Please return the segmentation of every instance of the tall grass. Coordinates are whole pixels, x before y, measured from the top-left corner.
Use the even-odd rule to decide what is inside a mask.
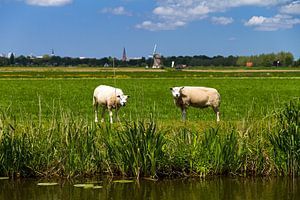
[[[76,119],[68,113],[62,113],[54,117],[49,121],[45,121],[41,122],[33,120],[18,121],[14,116],[10,116],[6,113],[2,112],[0,118],[0,173],[5,175],[14,176],[72,176],[80,174],[97,172],[101,167],[101,160],[100,151],[95,140],[98,136],[95,127],[88,125],[88,122],[80,119]]]
[[[139,178],[145,176],[155,178],[165,176],[205,176],[218,174],[247,176],[252,175],[299,175],[300,143],[299,129],[300,99],[295,99],[274,114],[270,114],[258,121],[256,117],[251,118],[250,113],[244,120],[237,122],[208,123],[205,127],[189,126],[189,123],[169,126],[160,125],[159,128],[153,120],[128,122],[123,124],[96,124],[73,114],[71,111],[64,110],[60,107],[53,109],[52,118],[34,117],[24,113],[19,117],[15,116],[9,108],[0,112],[0,176],[44,176],[48,177],[53,176],[73,177],[80,175],[91,175],[98,174],[119,175]]]
[[[120,129],[115,131],[111,131],[111,129],[106,127],[105,131],[104,140],[105,144],[107,148],[107,155],[110,162],[116,170],[121,172],[122,175],[133,176],[138,178],[141,176],[148,176],[155,177],[161,161],[164,155],[163,148],[166,142],[163,132],[156,129],[156,125],[152,122],[147,123],[139,122],[134,122],[132,123],[127,123]]]
[[[193,131],[185,129],[179,130],[179,132],[174,132],[174,136],[170,143],[168,151],[172,155],[168,155],[173,158],[169,160],[172,162],[168,164],[181,173],[199,176],[205,176],[211,174],[227,174],[231,173],[234,174],[241,169],[244,153],[243,144],[240,142],[241,138],[235,129],[224,129],[218,126],[210,128],[202,132]]]
[[[276,163],[277,169],[280,173],[291,175],[299,175],[300,171],[300,111],[300,98],[298,98],[293,100],[288,104],[285,105],[284,109],[276,114],[278,121],[277,128],[277,132],[268,134],[273,148],[272,151],[275,163]]]

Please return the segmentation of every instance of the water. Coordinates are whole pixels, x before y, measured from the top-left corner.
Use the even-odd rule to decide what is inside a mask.
[[[132,200],[136,199],[147,200],[181,200],[185,199],[190,200],[214,200],[218,199],[227,200],[259,200],[300,199],[300,179],[298,178],[293,180],[289,178],[257,178],[253,179],[245,178],[212,178],[210,179],[165,180],[155,181],[144,180],[139,183],[115,183],[107,179],[101,181],[97,179],[94,185],[104,186],[100,189],[95,189],[91,188],[87,189],[74,187],[74,184],[80,183],[84,183],[92,180],[75,180],[71,181],[65,180],[51,180],[59,183],[59,185],[53,186],[38,186],[37,183],[42,182],[46,180],[32,180],[28,179],[16,180],[0,180],[0,200],[48,200],[69,199],[76,200],[113,199]]]

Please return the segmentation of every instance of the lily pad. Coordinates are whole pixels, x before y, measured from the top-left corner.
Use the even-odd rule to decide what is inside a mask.
[[[94,188],[94,184],[93,184],[87,183],[89,184],[75,184],[74,187],[80,187],[85,189]]]
[[[84,184],[86,185],[82,188],[86,189],[89,189],[94,188],[94,184]]]
[[[112,182],[116,183],[131,183],[135,181],[132,180],[116,180]]]
[[[93,189],[99,189],[103,188],[103,186],[94,186]]]
[[[82,188],[87,184],[75,184],[74,187],[82,187]]]
[[[0,177],[0,180],[8,180],[10,178],[8,177]]]
[[[39,183],[36,185],[41,186],[54,186],[59,184],[55,182],[46,182],[44,183]]]

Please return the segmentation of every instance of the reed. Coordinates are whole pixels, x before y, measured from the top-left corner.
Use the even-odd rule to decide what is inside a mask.
[[[103,138],[107,148],[107,154],[109,161],[113,164],[116,169],[122,173],[122,175],[133,176],[138,178],[141,176],[148,176],[155,177],[160,163],[162,158],[164,154],[163,147],[166,143],[163,132],[156,129],[156,126],[153,121],[147,123],[141,122],[126,123],[121,129],[113,131],[109,128],[105,127],[106,133],[105,138]]]
[[[287,104],[285,106],[281,111],[276,113],[276,117],[278,121],[276,132],[272,132],[269,134],[269,138],[272,145],[272,153],[276,165],[276,169],[281,173],[287,175],[293,175],[291,176],[299,175],[300,171],[299,172],[300,166],[300,98],[295,98],[297,99],[292,100]]]
[[[94,126],[89,126],[87,121],[76,119],[67,113],[61,113],[52,118],[52,120],[48,121],[22,120],[18,121],[14,116],[10,116],[2,111],[0,119],[0,173],[12,176],[72,176],[80,174],[91,173],[99,171],[101,160],[100,152],[94,140],[98,137]]]
[[[41,176],[46,177],[56,176],[65,177],[72,177],[81,175],[107,174],[112,176],[119,175],[140,178],[140,177],[187,176],[232,175],[246,176],[253,175],[261,175],[268,176],[272,175],[295,176],[299,175],[300,149],[299,123],[300,109],[300,99],[295,99],[274,114],[270,113],[258,121],[257,116],[252,117],[250,112],[244,120],[238,122],[202,123],[201,127],[196,123],[161,124],[157,126],[153,118],[144,120],[113,124],[96,124],[59,106],[53,106],[51,117],[43,118],[42,114],[35,116],[20,113],[16,116],[10,107],[0,110],[0,175],[15,177]]]
[[[170,161],[169,165],[173,166],[172,169],[182,169],[181,173],[199,176],[205,176],[211,174],[225,174],[234,173],[240,169],[242,160],[242,153],[241,146],[239,142],[239,136],[236,130],[232,129],[227,132],[229,130],[218,127],[212,127],[202,132],[191,130],[185,128],[173,133],[174,136],[170,143],[168,151],[170,154]]]

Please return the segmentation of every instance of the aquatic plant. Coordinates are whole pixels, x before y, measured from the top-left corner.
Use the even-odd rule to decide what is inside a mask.
[[[101,167],[101,147],[100,150],[94,140],[98,137],[93,125],[92,127],[85,121],[74,117],[65,111],[59,113],[55,113],[50,121],[40,121],[25,119],[18,120],[7,112],[2,112],[0,118],[0,174],[12,176],[71,176],[88,173],[96,173]]]
[[[156,129],[156,124],[152,121],[148,123],[140,122],[126,123],[120,130],[116,129],[112,131],[106,127],[106,134],[104,138],[105,143],[107,148],[107,154],[110,161],[115,168],[123,174],[121,175],[134,176],[138,178],[141,176],[148,176],[155,177],[160,162],[163,157],[163,147],[166,143],[163,132]]]
[[[74,114],[69,110],[65,110],[59,106],[53,106],[51,117],[43,118],[42,111],[42,106],[39,106],[39,116],[26,115],[26,113],[18,113],[18,118],[10,108],[0,110],[0,176],[20,177],[37,176],[49,177],[53,176],[68,177],[99,174],[107,174],[113,176],[120,175],[137,178],[144,177],[158,178],[164,176],[204,176],[220,174],[225,175],[240,175],[244,176],[253,175],[299,175],[300,150],[299,120],[300,100],[295,99],[274,114],[270,114],[259,120],[249,114],[243,121],[233,122],[222,122],[218,124],[210,122],[202,122],[200,127],[198,123],[191,122],[167,124],[155,123],[153,119],[111,124],[97,124]]]
[[[276,117],[278,121],[277,129],[273,132],[270,132],[269,137],[271,143],[273,148],[273,158],[275,162],[278,171],[281,173],[294,176],[295,175],[299,175],[300,171],[300,110],[300,98],[296,98],[285,105],[284,109],[283,109],[276,113]]]

